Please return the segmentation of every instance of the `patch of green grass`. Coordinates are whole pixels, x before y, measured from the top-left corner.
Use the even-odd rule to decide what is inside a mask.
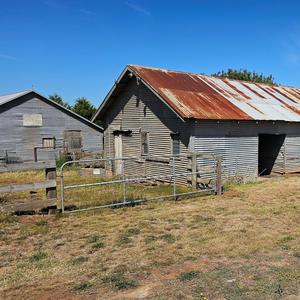
[[[146,236],[144,239],[145,243],[148,244],[152,242],[157,240],[157,237],[152,235],[148,235],[150,236]]]
[[[120,246],[120,245],[124,245],[128,244],[132,242],[132,237],[138,235],[140,233],[140,229],[135,227],[131,227],[133,228],[128,228],[124,233],[119,236],[117,244]]]
[[[204,224],[208,224],[214,222],[215,220],[215,218],[211,216],[203,215],[195,215],[197,216],[193,216],[193,222],[198,223]]]
[[[113,289],[118,290],[124,290],[137,287],[138,286],[138,282],[135,280],[125,277],[125,275],[121,273],[115,273],[115,274],[104,276],[106,277],[102,278],[102,282],[111,286]]]
[[[174,243],[176,241],[176,237],[174,235],[170,234],[161,234],[163,235],[155,236],[152,235],[146,236],[144,240],[146,244],[148,244],[155,241],[160,240],[166,241],[166,242],[170,243]]]
[[[291,250],[291,246],[286,244],[284,244],[280,247],[284,250]]]
[[[106,247],[105,246],[104,242],[102,241],[98,241],[96,242],[92,245],[92,249],[96,250],[99,249]]]
[[[138,235],[140,233],[140,229],[135,227],[131,228],[128,228],[125,233],[126,236],[130,237],[136,235]]]
[[[1,211],[0,216],[0,225],[1,223],[5,224],[12,223],[17,221],[17,217],[14,215],[7,213],[2,213]]]
[[[32,262],[37,262],[42,260],[46,258],[49,255],[46,252],[42,251],[38,251],[31,255],[30,260]]]
[[[88,243],[97,243],[95,242],[99,241],[100,237],[97,235],[90,235],[92,236],[88,236],[87,239]]]
[[[175,236],[171,234],[164,234],[160,236],[159,235],[159,239],[166,241],[168,243],[174,243],[176,240]]]
[[[83,263],[87,261],[88,261],[88,257],[84,256],[79,256],[71,259],[71,264],[74,265],[78,265]]]
[[[47,220],[42,220],[44,219],[37,221],[35,224],[38,226],[47,226],[48,224]]]
[[[294,240],[294,237],[290,235],[287,235],[283,237],[280,239],[280,242],[284,243]]]
[[[73,289],[76,291],[84,291],[92,287],[94,285],[91,282],[87,281],[83,281],[75,285]]]
[[[92,235],[87,238],[88,243],[92,244],[91,246],[92,250],[95,250],[100,249],[105,247],[105,245],[103,241],[102,241],[100,236],[98,235]]]
[[[199,272],[197,271],[190,271],[188,272],[184,272],[179,275],[178,279],[181,281],[189,281],[199,276]]]
[[[300,258],[300,252],[298,251],[297,251],[293,253],[293,256],[297,258]]]

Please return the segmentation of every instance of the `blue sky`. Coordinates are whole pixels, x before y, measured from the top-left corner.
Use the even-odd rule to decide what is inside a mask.
[[[300,87],[300,1],[283,1],[187,0],[176,1],[116,0],[103,1],[89,0],[0,0],[0,94],[32,88],[32,84],[36,90],[46,95],[57,93],[71,104],[79,96],[85,96],[98,106],[126,64],[137,64],[207,74],[229,68],[245,68],[267,74],[273,74],[278,83]]]

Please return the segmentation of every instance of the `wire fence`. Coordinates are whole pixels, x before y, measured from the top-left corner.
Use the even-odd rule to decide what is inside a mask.
[[[170,198],[177,199],[183,196],[194,196],[203,193],[214,193],[221,194],[222,190],[221,169],[221,157],[212,154],[190,153],[186,155],[168,156],[150,156],[128,157],[94,159],[71,161],[64,163],[61,167],[61,208],[62,212],[76,212],[103,208],[124,206],[129,205],[135,205],[146,201],[161,200]],[[206,164],[202,163],[206,160]]]

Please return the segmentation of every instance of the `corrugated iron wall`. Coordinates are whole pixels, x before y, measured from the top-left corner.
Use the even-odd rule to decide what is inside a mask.
[[[256,179],[258,172],[258,152],[259,134],[273,134],[275,135],[286,134],[285,140],[279,152],[273,168],[273,172],[283,173],[300,172],[300,128],[297,123],[275,122],[243,122],[225,121],[221,122],[211,121],[197,121],[193,130],[192,145],[193,149],[200,152],[213,153],[223,156],[223,170],[225,178],[246,181]],[[204,166],[207,162],[199,160],[199,164]]]

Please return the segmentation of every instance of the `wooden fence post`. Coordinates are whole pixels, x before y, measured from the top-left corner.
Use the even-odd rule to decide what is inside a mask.
[[[195,191],[197,188],[197,157],[196,153],[192,153],[191,157],[191,161],[192,177],[192,187]]]
[[[54,167],[50,168],[46,168],[45,170],[45,174],[46,180],[56,180],[56,168],[52,168]],[[49,187],[51,188],[46,188],[46,198],[49,199],[56,199],[57,197],[57,192],[56,187]]]
[[[218,195],[222,195],[222,158],[221,156],[217,156],[216,159],[216,194]]]

